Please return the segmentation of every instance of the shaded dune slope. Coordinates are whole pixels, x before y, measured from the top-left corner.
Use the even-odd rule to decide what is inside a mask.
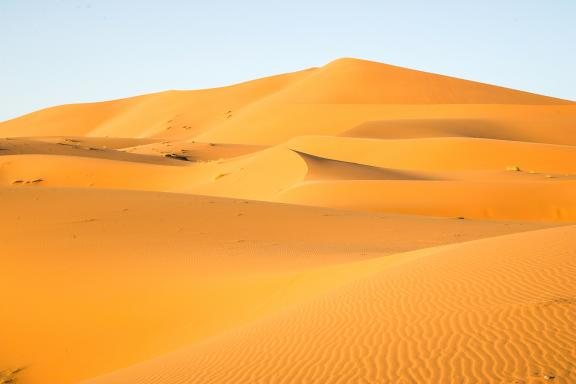
[[[352,128],[340,134],[340,136],[349,137],[384,139],[405,139],[439,137],[464,137],[494,139],[505,140],[514,140],[521,137],[521,133],[504,124],[488,119],[456,118],[423,118],[421,119],[396,119],[369,121]]]
[[[340,180],[403,180],[418,179],[423,177],[414,172],[394,170],[342,161],[329,159],[308,154],[296,151],[306,162],[307,172],[303,181]]]

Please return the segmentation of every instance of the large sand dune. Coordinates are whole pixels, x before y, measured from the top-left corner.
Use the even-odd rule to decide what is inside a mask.
[[[2,257],[0,336],[0,383],[98,383],[513,383],[576,382],[576,333],[574,328],[576,288],[576,200],[576,112],[575,102],[361,60],[341,59],[320,67],[215,89],[165,92],[119,100],[47,108],[0,124],[0,253]]]

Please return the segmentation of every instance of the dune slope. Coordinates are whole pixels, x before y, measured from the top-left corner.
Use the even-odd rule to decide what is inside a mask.
[[[356,213],[240,200],[134,191],[37,188],[0,188],[1,227],[0,240],[4,273],[0,283],[3,305],[8,309],[0,319],[0,337],[3,346],[0,350],[0,370],[27,367],[20,375],[24,383],[69,383],[128,365],[180,347],[297,302],[338,285],[367,270],[365,266],[353,264],[398,252],[543,227],[536,224],[476,222],[467,220],[441,219]]]
[[[441,247],[405,254],[403,260],[394,264],[372,265],[372,273],[270,317],[182,350],[85,383],[137,383],[314,382],[346,383],[355,382],[385,383],[440,382],[543,382],[547,379],[563,383],[573,382],[576,378],[573,362],[576,355],[576,331],[572,321],[576,315],[574,283],[576,277],[575,226],[475,241],[460,245]]]

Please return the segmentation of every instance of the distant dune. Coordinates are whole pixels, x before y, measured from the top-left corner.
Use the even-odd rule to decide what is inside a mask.
[[[0,383],[57,384],[314,383],[576,383],[576,242],[576,117],[576,102],[346,57],[320,67],[208,90],[165,92],[111,101],[53,107],[0,123],[0,253],[2,257],[0,336]]]

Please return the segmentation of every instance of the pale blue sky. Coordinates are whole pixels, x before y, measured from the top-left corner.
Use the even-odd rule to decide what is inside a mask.
[[[57,104],[104,100],[170,89],[192,89],[220,86],[269,75],[322,65],[338,57],[357,57],[475,80],[576,100],[576,0],[348,0],[258,0],[204,0],[200,1],[168,0],[0,0],[0,120]]]

